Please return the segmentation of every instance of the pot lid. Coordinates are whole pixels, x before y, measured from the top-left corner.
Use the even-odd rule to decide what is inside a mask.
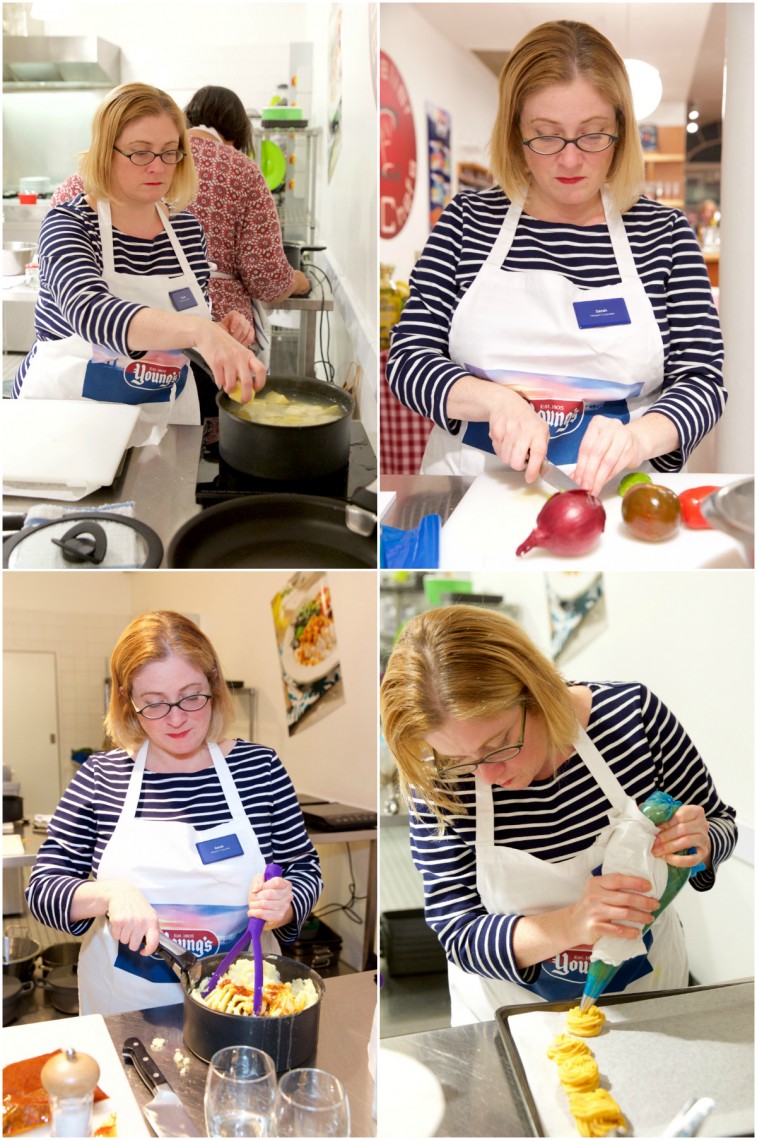
[[[11,569],[33,568],[38,569],[127,569],[160,567],[163,556],[163,544],[154,530],[139,521],[117,513],[98,511],[83,511],[67,514],[65,518],[24,527],[3,543],[3,567]]]
[[[47,977],[46,982],[48,986],[74,990],[78,988],[77,969],[77,964],[72,964],[52,969]]]

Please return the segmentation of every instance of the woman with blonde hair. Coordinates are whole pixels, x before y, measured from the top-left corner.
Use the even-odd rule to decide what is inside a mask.
[[[409,298],[393,334],[386,379],[398,400],[434,422],[421,469],[426,474],[475,474],[507,465],[534,482],[544,458],[573,467],[575,481],[594,494],[626,468],[679,471],[696,445],[712,429],[723,411],[722,340],[706,267],[694,233],[682,211],[643,197],[643,159],[626,68],[614,47],[599,31],[583,23],[563,19],[535,27],[511,51],[500,76],[498,109],[491,137],[491,171],[498,184],[482,193],[459,193],[445,210],[413,272]]]
[[[601,871],[614,820],[633,815],[652,791],[664,791],[682,804],[657,834],[652,852],[673,866],[700,867],[689,880],[696,891],[711,890],[718,865],[733,852],[736,834],[734,810],[720,800],[707,769],[684,729],[659,699],[641,683],[567,682],[514,621],[498,612],[460,604],[433,609],[410,620],[398,636],[381,685],[382,727],[411,807],[411,855],[423,879],[426,921],[438,936],[447,957],[453,1025],[491,1019],[499,1006],[539,1000],[579,1000],[592,947],[604,935],[635,941],[659,904],[647,879]],[[645,953],[626,960],[606,992],[654,990],[688,984],[687,958],[681,924],[669,905],[644,936]]]
[[[81,1013],[112,1014],[182,1001],[182,990],[169,967],[153,956],[161,930],[200,957],[227,952],[244,931],[250,916],[266,919],[265,951],[278,952],[278,943],[294,942],[322,887],[318,857],[308,837],[291,781],[273,749],[228,736],[234,710],[214,647],[193,621],[171,610],[142,614],[125,629],[112,653],[110,701],[105,723],[115,749],[93,754],[84,762],[58,804],[31,876],[26,898],[36,920],[75,936],[83,936],[78,975]],[[280,864],[283,874],[263,882],[265,865]]]
[[[16,372],[13,397],[47,399],[86,399],[139,406],[140,414],[130,444],[158,443],[169,423],[200,423],[198,397],[186,350],[195,348],[207,363],[219,388],[229,391],[241,383],[243,399],[265,384],[265,368],[247,347],[255,338],[251,323],[241,314],[229,311],[220,322],[212,322],[206,291],[210,270],[202,226],[186,208],[196,193],[197,181],[183,112],[168,94],[147,84],[129,83],[112,90],[94,114],[91,145],[80,161],[84,192],[49,211],[42,224],[39,243],[40,293],[35,312],[36,341]]]

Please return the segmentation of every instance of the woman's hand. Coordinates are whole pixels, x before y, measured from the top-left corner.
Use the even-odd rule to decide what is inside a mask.
[[[254,355],[251,351],[239,343],[218,323],[205,320],[199,322],[196,333],[195,346],[203,357],[212,373],[217,386],[227,392],[231,392],[239,383],[241,387],[241,401],[246,404],[251,399],[253,390],[257,392],[264,387],[266,376],[265,366]]]
[[[596,496],[610,479],[624,470],[632,470],[640,465],[647,457],[642,451],[640,442],[630,425],[613,418],[596,415],[591,418],[580,446],[573,479],[584,490]]]
[[[254,327],[246,317],[237,311],[229,311],[217,324],[224,328],[237,342],[247,347],[255,343],[255,331]]]
[[[515,470],[525,470],[525,481],[532,484],[537,478],[549,444],[549,428],[527,400],[502,385],[489,383],[491,399],[489,419],[489,433],[495,453],[502,461]]]
[[[142,956],[150,956],[157,949],[160,932],[160,928],[157,914],[139,890],[127,882],[108,883],[108,894],[107,915],[113,935],[118,941],[124,943],[133,951],[139,950],[144,939],[145,945],[141,952]]]
[[[308,294],[311,290],[311,282],[307,275],[298,270],[295,270],[295,283],[291,295],[296,296],[303,296]]]
[[[702,807],[698,805],[682,805],[674,814],[668,822],[661,824],[651,850],[652,854],[661,858],[671,866],[689,867],[704,863],[708,869],[711,865],[712,847],[709,835],[709,822]],[[678,853],[695,847],[696,853],[692,855]]]
[[[625,470],[635,470],[646,460],[677,451],[681,446],[677,428],[671,419],[662,413],[650,412],[625,425],[616,419],[595,415],[590,421],[580,446],[573,478],[581,488],[597,496],[608,481]]]
[[[263,874],[259,873],[254,878],[251,884],[248,899],[248,916],[265,919],[265,929],[277,928],[290,922],[294,916],[292,901],[292,887],[290,882],[282,877],[275,877],[265,880]]]
[[[615,936],[632,940],[638,937],[640,928],[648,924],[659,905],[659,900],[640,892],[652,890],[652,885],[645,879],[613,873],[607,875],[591,876],[579,900],[569,909],[571,913],[568,946],[593,945],[601,937],[606,935]]]

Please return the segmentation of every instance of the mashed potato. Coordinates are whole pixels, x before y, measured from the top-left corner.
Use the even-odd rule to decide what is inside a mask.
[[[278,971],[273,963],[264,960],[262,1003],[260,1017],[281,1017],[301,1012],[318,1001],[318,992],[311,979],[296,978],[290,982],[282,982]],[[252,1016],[254,999],[254,961],[240,958],[235,961],[221,978],[212,993],[205,999],[200,989],[193,990],[193,997],[210,1008],[228,1013]]]

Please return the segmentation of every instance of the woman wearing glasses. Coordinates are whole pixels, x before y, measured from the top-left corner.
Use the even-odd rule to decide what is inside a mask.
[[[240,382],[244,399],[265,383],[265,369],[247,347],[254,339],[254,330],[245,316],[231,311],[219,322],[212,321],[206,293],[210,270],[202,227],[186,207],[195,195],[197,184],[183,112],[166,93],[143,84],[126,84],[112,91],[95,113],[91,146],[82,158],[81,170],[85,193],[49,211],[39,232],[40,294],[35,313],[37,340],[18,370],[13,387],[14,398],[85,399],[139,405],[140,417],[131,444],[158,443],[169,423],[200,423],[197,393],[185,349],[196,348],[209,365],[217,385],[229,392]]]
[[[586,24],[559,20],[538,26],[515,47],[501,72],[498,109],[491,140],[491,169],[498,185],[480,193],[458,195],[445,210],[413,272],[409,299],[393,335],[386,377],[395,396],[408,407],[435,422],[421,468],[427,474],[475,474],[507,464],[534,482],[544,457],[574,467],[574,480],[593,494],[620,471],[650,463],[659,471],[677,471],[720,417],[726,399],[722,378],[722,340],[705,264],[695,236],[683,213],[641,196],[645,169],[623,60],[604,36]]]
[[[467,606],[445,606],[412,618],[400,632],[380,687],[383,730],[411,805],[411,856],[423,878],[426,921],[437,934],[447,956],[453,1025],[491,1019],[499,1006],[539,1000],[577,1000],[582,993],[591,947],[603,934],[633,940],[658,905],[646,879],[601,872],[612,819],[635,808],[657,789],[666,792],[684,804],[659,831],[652,851],[673,866],[706,865],[689,880],[696,891],[713,887],[718,865],[733,851],[736,835],[733,810],[720,800],[708,771],[682,726],[655,695],[639,683],[566,683],[515,622],[500,613]],[[683,933],[673,908],[668,906],[644,937],[647,954],[626,960],[606,992],[653,990],[687,985],[688,973]]]
[[[234,710],[214,647],[195,624],[177,612],[161,611],[142,615],[124,630],[111,657],[111,696],[105,723],[116,750],[92,754],[79,769],[56,809],[30,879],[26,897],[36,920],[76,936],[84,935],[78,972],[81,1013],[109,1014],[182,1001],[180,985],[165,963],[152,957],[161,929],[201,957],[226,952],[244,931],[250,915],[263,918],[282,943],[293,942],[322,889],[318,857],[308,837],[291,782],[274,750],[227,736]],[[284,875],[262,883],[266,863],[281,864]],[[277,942],[269,933],[263,950],[278,952]]]

